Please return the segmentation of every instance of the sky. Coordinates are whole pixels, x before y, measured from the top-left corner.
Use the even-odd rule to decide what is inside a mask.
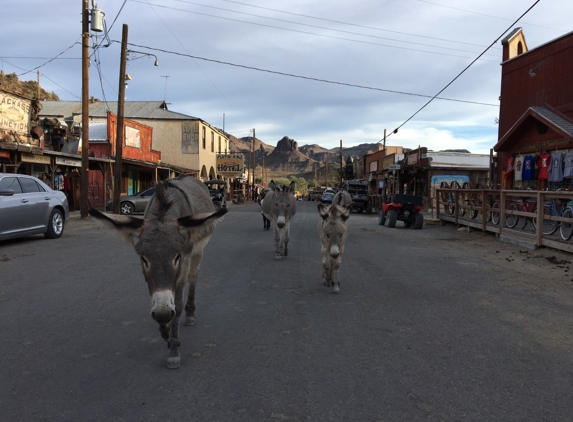
[[[126,91],[126,101],[167,101],[169,110],[199,118],[239,138],[250,136],[255,128],[257,138],[274,147],[283,136],[296,140],[299,146],[316,144],[325,148],[346,147],[381,141],[387,129],[387,145],[415,148],[422,145],[431,150],[462,149],[487,155],[498,139],[497,122],[501,75],[501,39],[514,28],[522,27],[529,50],[572,31],[573,1],[557,0],[407,0],[239,0],[99,0],[96,7],[105,14],[105,31],[90,33],[90,95],[104,101],[117,101],[122,31],[128,25],[128,49],[127,72],[131,77]],[[0,36],[0,70],[18,75],[21,80],[36,80],[38,68],[42,87],[64,100],[81,101],[81,20],[82,0],[60,0],[56,3],[43,0],[20,0],[3,3]],[[421,108],[451,82],[432,102]],[[514,22],[535,4],[521,20]],[[482,56],[463,72],[483,52]]]

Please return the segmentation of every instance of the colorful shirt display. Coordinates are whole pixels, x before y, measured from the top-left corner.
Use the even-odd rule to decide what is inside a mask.
[[[537,164],[540,170],[539,171],[538,179],[541,180],[547,180],[548,178],[550,163],[550,155],[547,153],[543,153],[545,154],[540,155],[537,161]]]
[[[551,154],[551,161],[549,169],[548,182],[559,182],[563,180],[563,154],[560,152],[555,152]]]
[[[530,180],[533,178],[534,164],[534,159],[532,155],[528,155],[524,157],[523,162],[522,179],[525,180]]]
[[[573,177],[573,151],[569,151],[565,154],[564,159],[564,168],[563,177],[569,178]]]
[[[520,181],[522,180],[523,162],[524,158],[523,155],[517,155],[515,159],[514,174],[514,180],[516,181]]]
[[[513,157],[509,157],[507,160],[506,166],[506,170],[504,174],[504,179],[505,179],[509,178],[513,171],[513,167],[514,159]]]

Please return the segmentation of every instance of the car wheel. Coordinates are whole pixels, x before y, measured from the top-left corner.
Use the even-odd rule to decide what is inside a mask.
[[[133,213],[134,211],[134,207],[131,203],[125,202],[120,204],[120,213],[125,215],[129,215]]]
[[[414,229],[422,229],[424,222],[423,224],[424,218],[423,220],[423,215],[418,213],[418,214],[415,215],[415,218]]]
[[[45,234],[45,237],[52,239],[60,238],[64,230],[64,220],[62,212],[58,209],[54,209],[51,214],[48,222],[47,231]]]
[[[398,214],[395,210],[389,210],[387,213],[388,227],[390,228],[394,228],[396,225]]]
[[[385,214],[384,210],[381,210],[378,217],[378,221],[379,225],[384,225],[386,220],[386,212]]]

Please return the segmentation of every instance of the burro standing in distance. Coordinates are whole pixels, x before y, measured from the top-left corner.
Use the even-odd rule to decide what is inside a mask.
[[[94,209],[89,210],[90,215],[113,224],[121,233],[126,241],[133,245],[140,257],[144,275],[151,295],[151,317],[158,322],[161,335],[167,342],[169,353],[167,360],[168,368],[175,369],[180,367],[179,340],[179,322],[183,309],[183,297],[185,285],[189,285],[187,302],[185,306],[185,325],[194,325],[195,290],[204,249],[214,231],[216,222],[228,211],[224,207],[215,212],[207,186],[199,180],[189,176],[180,176],[175,179],[168,180],[157,185],[155,194],[145,211],[143,219],[130,216],[110,215],[102,213]]]
[[[343,205],[327,205],[320,203],[318,206],[318,211],[320,216],[318,228],[321,241],[321,245],[322,263],[323,267],[322,276],[324,284],[328,287],[333,286],[333,293],[340,294],[340,283],[338,276],[346,239],[349,233],[349,225],[348,221],[353,204]]]
[[[288,255],[288,248],[290,225],[290,221],[296,213],[296,201],[294,197],[295,187],[294,180],[288,187],[284,186],[278,187],[272,179],[269,185],[270,190],[265,196],[262,209],[263,213],[271,222],[275,236],[275,259],[280,260]]]

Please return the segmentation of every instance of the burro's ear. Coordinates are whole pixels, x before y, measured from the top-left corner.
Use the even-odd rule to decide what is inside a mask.
[[[90,216],[103,221],[108,225],[120,231],[121,234],[126,242],[133,244],[133,238],[141,235],[142,228],[145,222],[143,219],[130,216],[107,214],[101,212],[95,209],[91,208],[88,212]]]
[[[287,190],[290,193],[294,193],[295,191],[295,183],[296,182],[292,181],[289,186]]]
[[[329,206],[326,205],[322,203],[319,203],[318,206],[318,210],[320,217],[324,220],[326,220],[329,216]]]
[[[188,228],[195,227],[202,225],[209,220],[216,220],[220,219],[223,215],[227,213],[227,208],[221,208],[215,212],[211,213],[201,213],[184,217],[177,219],[177,221],[180,227]]]
[[[351,211],[353,208],[353,204],[349,204],[349,205],[340,206],[343,210],[340,215],[340,218],[344,221],[345,221],[349,218]]]

